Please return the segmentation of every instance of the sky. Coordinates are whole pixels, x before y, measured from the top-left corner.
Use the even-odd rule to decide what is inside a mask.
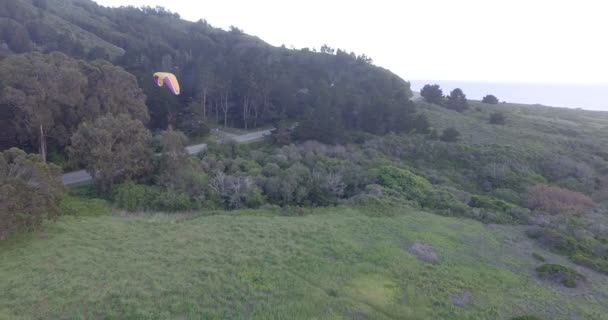
[[[233,25],[276,46],[319,48],[323,44],[370,56],[375,64],[391,70],[406,80],[419,80],[424,79],[532,83],[608,84],[608,20],[605,16],[608,5],[601,0],[553,1],[535,0],[435,0],[401,1],[382,0],[366,1],[340,1],[318,0],[301,1],[271,0],[196,0],[96,0],[99,4],[107,6],[135,5],[162,6],[188,20],[206,19],[211,25],[225,29]]]

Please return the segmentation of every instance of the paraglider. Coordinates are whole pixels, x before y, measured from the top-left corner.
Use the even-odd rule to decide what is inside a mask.
[[[178,95],[180,94],[180,88],[179,83],[175,75],[171,73],[161,72],[156,72],[158,73],[154,73],[154,79],[157,85],[160,87],[166,86],[173,94]]]

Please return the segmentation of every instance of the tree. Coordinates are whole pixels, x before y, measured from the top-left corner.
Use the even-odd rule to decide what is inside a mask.
[[[61,179],[61,172],[57,166],[44,164],[39,156],[31,154],[27,154],[21,150],[14,148],[0,153],[0,241],[20,232],[30,231],[39,228],[44,220],[56,218],[61,213],[60,205],[64,189]]]
[[[43,162],[46,162],[47,138],[51,137],[60,145],[65,145],[69,137],[70,128],[76,121],[70,116],[75,114],[78,106],[84,105],[86,78],[80,72],[78,62],[60,53],[54,53],[50,55],[44,55],[36,53],[21,55],[15,55],[1,61],[0,66],[0,73],[11,75],[3,80],[4,87],[0,92],[0,105],[4,105],[14,109],[13,128],[17,130],[16,135],[20,137],[21,142],[28,142],[38,146]]]
[[[291,143],[291,140],[292,130],[285,121],[279,121],[275,126],[276,129],[273,131],[271,136],[273,140],[274,143],[278,145],[287,145]]]
[[[11,56],[0,61],[0,72],[11,76],[2,78],[2,87],[0,91],[0,110],[4,109],[9,118],[4,120],[8,123],[1,130],[7,130],[14,144],[37,147],[44,162],[46,158],[47,143],[54,148],[61,150],[67,145],[72,134],[82,121],[92,121],[101,115],[127,113],[144,122],[148,121],[149,117],[145,103],[145,97],[134,76],[107,62],[98,61],[90,64],[70,58],[63,54],[56,52],[47,55],[32,53]]]
[[[180,168],[184,167],[186,165],[189,156],[185,148],[188,140],[186,136],[181,132],[170,129],[162,132],[157,138],[160,150],[159,172],[162,180],[171,180],[172,177],[175,177]]]
[[[456,128],[450,127],[444,130],[440,137],[440,140],[446,142],[456,142],[460,136],[460,132],[455,129]]]
[[[139,120],[133,120],[129,115],[123,114],[116,116],[109,114],[99,118],[92,123],[88,122],[81,124],[71,139],[71,144],[69,148],[70,160],[73,164],[83,166],[94,179],[96,185],[101,192],[107,194],[112,191],[114,185],[123,181],[137,178],[150,171],[152,154],[150,149],[151,143],[151,134]]]
[[[497,97],[493,95],[490,94],[483,97],[482,102],[482,103],[493,104],[498,104],[499,101]]]
[[[461,89],[457,88],[452,91],[451,91],[449,96],[447,98],[446,108],[460,112],[461,112],[467,109],[468,107],[468,103],[466,97],[466,96]]]
[[[421,95],[426,101],[430,103],[441,104],[443,99],[443,92],[439,85],[437,84],[429,85],[431,84],[426,84],[422,89],[420,93]]]
[[[506,118],[504,114],[500,112],[495,112],[490,115],[489,122],[491,124],[500,125],[504,125],[506,122]]]

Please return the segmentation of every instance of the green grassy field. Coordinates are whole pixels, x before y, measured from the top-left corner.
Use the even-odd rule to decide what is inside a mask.
[[[532,256],[533,251],[542,255],[548,260],[572,266],[565,259],[542,250],[527,240],[519,228],[503,226],[486,226],[470,220],[443,217],[427,213],[396,209],[397,215],[392,217],[373,217],[371,209],[339,207],[311,210],[309,215],[289,218],[271,210],[248,210],[214,215],[66,216],[39,232],[0,243],[0,318],[5,319],[393,319],[508,319],[513,316],[532,314],[548,319],[601,319],[608,311],[607,299],[608,279],[585,269],[575,267],[587,276],[589,284],[582,288],[566,289],[538,280],[533,269],[541,264]],[[439,253],[441,264],[431,265],[420,261],[408,252],[409,245],[417,241],[432,244]],[[449,295],[467,290],[471,297],[469,305],[464,307],[454,306]],[[104,203],[97,203],[98,213],[103,214]],[[78,201],[71,200],[71,207],[78,211]]]

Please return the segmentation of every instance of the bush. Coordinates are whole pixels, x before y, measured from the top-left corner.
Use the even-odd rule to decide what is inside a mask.
[[[535,259],[541,262],[545,262],[546,260],[543,256],[535,252],[533,252],[532,255]]]
[[[569,288],[573,288],[577,287],[578,283],[586,280],[585,276],[570,268],[561,265],[553,264],[545,264],[536,268],[536,270],[538,275],[541,279],[548,280],[561,284]]]
[[[440,140],[446,142],[456,142],[460,136],[460,132],[454,128],[453,127],[449,127],[444,130],[440,137]]]
[[[482,103],[491,104],[498,104],[499,101],[497,97],[493,95],[489,94],[489,95],[484,96],[482,100]]]
[[[60,206],[64,191],[59,168],[55,165],[43,163],[38,155],[28,154],[15,148],[0,153],[0,241],[18,233],[32,231],[40,227],[45,220],[56,219],[61,213]]]
[[[527,231],[527,235],[532,238],[535,239],[542,245],[550,250],[560,254],[568,255],[572,255],[577,252],[578,246],[577,241],[573,238],[567,235],[565,235],[555,230],[548,228],[532,227]]]
[[[116,205],[121,208],[131,212],[142,211],[149,211],[153,210],[173,212],[176,211],[186,211],[194,208],[195,206],[188,195],[177,191],[171,188],[164,189],[160,187],[137,184],[132,182],[128,182],[118,186],[115,191],[113,199]]]
[[[402,169],[394,166],[384,166],[377,169],[373,170],[378,184],[386,188],[389,188],[400,192],[409,200],[414,200],[423,205],[432,189],[431,184],[424,178],[417,175],[406,169]]]
[[[154,200],[158,197],[160,188],[136,184],[132,182],[127,182],[118,186],[114,191],[113,200],[118,207],[132,212],[137,211],[141,211],[149,209]]]
[[[562,214],[572,214],[579,215],[584,213],[594,207],[596,206],[592,199],[585,195],[580,193],[560,188],[543,185],[538,185],[529,189],[526,202],[526,207],[532,210],[539,210],[553,215]]]
[[[506,212],[514,206],[502,200],[500,200],[492,197],[479,195],[473,195],[469,203],[470,206],[476,208],[480,208],[502,212]]]
[[[572,261],[577,264],[585,266],[589,268],[608,275],[608,260],[601,258],[594,258],[584,253],[579,251],[571,257]]]
[[[506,122],[506,118],[504,114],[500,112],[495,112],[490,115],[489,122],[490,124],[499,125],[504,125]]]
[[[504,201],[519,205],[521,204],[521,199],[518,193],[515,191],[511,189],[503,188],[499,188],[497,189],[496,189],[491,192],[492,196],[493,196]]]
[[[429,193],[428,197],[424,201],[423,206],[427,208],[433,209],[437,213],[448,216],[470,216],[470,207],[458,199],[456,195],[449,191],[442,188],[438,188]]]
[[[188,195],[178,192],[171,188],[160,191],[157,198],[153,201],[150,209],[170,212],[183,211],[191,210],[193,206]]]

